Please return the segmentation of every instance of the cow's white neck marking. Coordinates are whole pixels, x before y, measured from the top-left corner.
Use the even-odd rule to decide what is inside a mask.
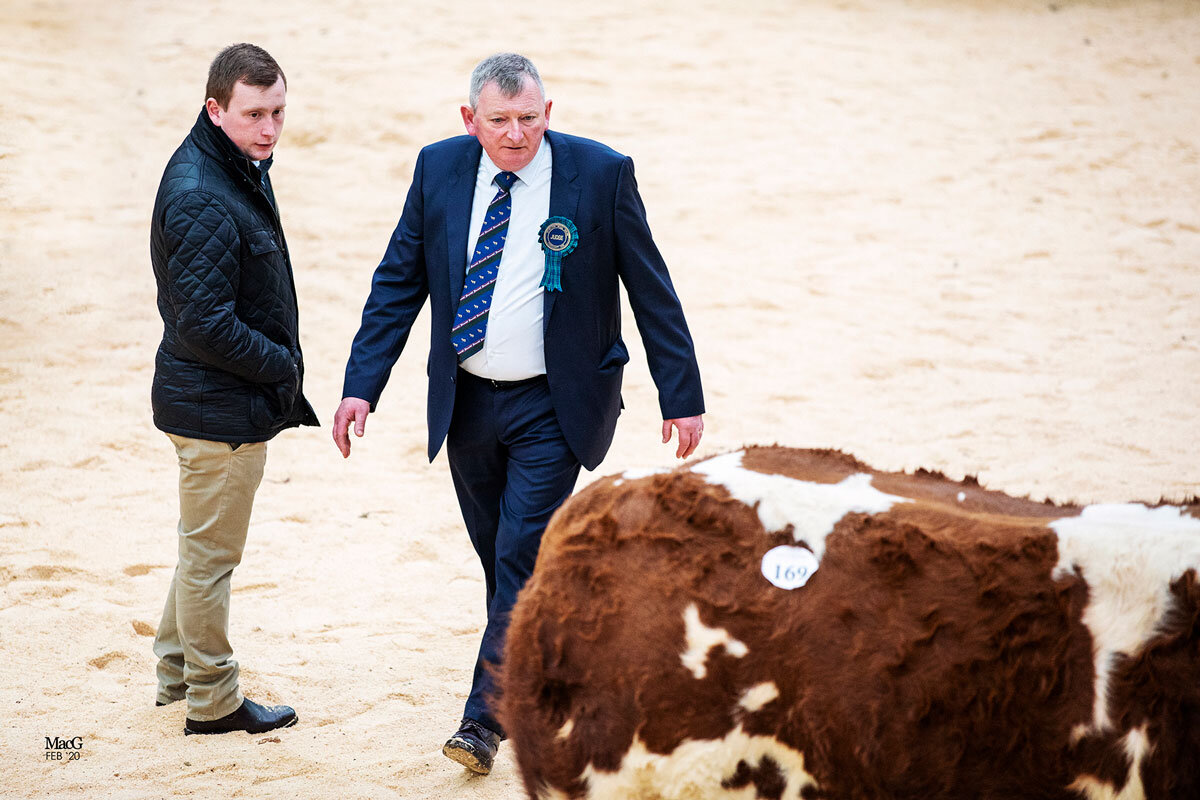
[[[749,648],[742,642],[732,637],[726,629],[709,627],[701,621],[697,605],[693,603],[687,606],[684,613],[686,648],[681,654],[681,661],[684,667],[691,671],[696,679],[703,679],[706,675],[706,663],[709,651],[714,647],[723,646],[730,655],[740,658],[747,654]]]
[[[1125,752],[1130,760],[1130,766],[1126,782],[1119,793],[1112,784],[1100,780],[1090,775],[1080,775],[1068,788],[1084,794],[1088,800],[1144,800],[1145,794],[1140,772],[1141,763],[1150,748],[1145,725],[1132,730],[1123,738]]]
[[[1102,731],[1109,726],[1107,696],[1113,657],[1119,653],[1135,655],[1152,635],[1170,604],[1169,583],[1191,568],[1200,569],[1200,520],[1182,515],[1178,507],[1149,508],[1140,504],[1104,504],[1085,507],[1079,516],[1050,522],[1058,537],[1059,558],[1053,575],[1056,579],[1079,570],[1088,586],[1090,600],[1082,618],[1092,635],[1096,675],[1093,731]]]
[[[899,502],[907,502],[906,498],[885,494],[871,487],[871,475],[863,473],[852,475],[837,484],[822,484],[748,470],[742,466],[743,451],[719,456],[697,464],[692,468],[693,472],[703,475],[708,483],[725,487],[735,499],[753,507],[757,504],[757,513],[764,528],[769,532],[779,531],[792,524],[796,541],[805,541],[819,560],[823,556],[825,540],[839,520],[850,512],[883,513]]]
[[[721,739],[686,740],[667,755],[652,754],[636,735],[617,772],[597,771],[589,763],[580,778],[587,783],[589,800],[639,799],[686,800],[701,797],[717,800],[740,800],[754,795],[752,786],[735,789],[722,789],[722,781],[734,775],[740,760],[754,768],[760,765],[764,757],[770,757],[781,769],[786,781],[781,800],[799,800],[804,787],[817,785],[816,779],[805,770],[803,754],[770,737],[749,735],[739,725]]]
[[[738,705],[747,712],[756,712],[779,697],[779,691],[777,685],[773,682],[763,682],[755,685],[746,690],[739,701]]]

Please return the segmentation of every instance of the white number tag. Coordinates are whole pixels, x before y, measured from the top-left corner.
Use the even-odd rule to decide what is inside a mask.
[[[819,564],[814,554],[806,548],[784,545],[773,548],[764,554],[761,564],[762,574],[774,585],[783,589],[790,590],[803,586],[818,568]]]

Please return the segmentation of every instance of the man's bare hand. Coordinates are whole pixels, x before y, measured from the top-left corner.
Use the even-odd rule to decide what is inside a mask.
[[[367,417],[370,412],[370,404],[365,400],[353,397],[345,397],[341,402],[335,414],[332,434],[334,442],[344,458],[349,458],[351,447],[349,435],[349,427],[353,422],[356,437],[362,437],[365,432],[365,425]]]
[[[662,443],[668,443],[672,435],[672,427],[678,428],[678,445],[676,457],[681,459],[686,458],[692,454],[700,442],[703,431],[703,423],[702,416],[694,416],[692,417],[664,420],[662,430]]]

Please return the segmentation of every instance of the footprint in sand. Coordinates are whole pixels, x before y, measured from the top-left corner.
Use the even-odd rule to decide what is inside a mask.
[[[413,541],[404,549],[404,556],[407,561],[436,561],[440,555],[438,551],[428,544],[418,541]]]
[[[234,586],[233,592],[238,594],[243,593],[274,589],[278,588],[278,584],[271,582],[263,582],[239,586]]]
[[[423,700],[423,698],[404,692],[392,692],[387,695],[385,699],[402,701],[412,705],[419,705]]]
[[[141,564],[136,564],[125,567],[123,571],[127,576],[136,577],[148,574],[151,570],[158,569],[167,568],[167,565]]]
[[[35,565],[28,568],[16,577],[27,580],[48,581],[57,580],[65,576],[74,576],[86,574],[85,570],[73,567],[60,565]]]
[[[53,585],[40,587],[25,591],[23,595],[24,599],[57,599],[76,591],[75,587],[63,585]]]
[[[130,662],[134,660],[127,654],[120,651],[110,651],[87,662],[91,667],[101,670],[107,669],[114,664],[118,667],[122,666],[122,662]]]

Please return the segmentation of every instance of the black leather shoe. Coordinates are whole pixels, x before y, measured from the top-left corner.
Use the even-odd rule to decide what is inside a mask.
[[[185,720],[185,735],[200,734],[217,734],[235,731],[243,731],[254,734],[291,726],[298,722],[295,710],[287,706],[263,706],[254,702],[247,698],[237,710],[230,714],[212,721]]]
[[[487,775],[491,770],[501,739],[501,735],[472,719],[464,718],[459,729],[444,745],[442,754],[476,773]]]

